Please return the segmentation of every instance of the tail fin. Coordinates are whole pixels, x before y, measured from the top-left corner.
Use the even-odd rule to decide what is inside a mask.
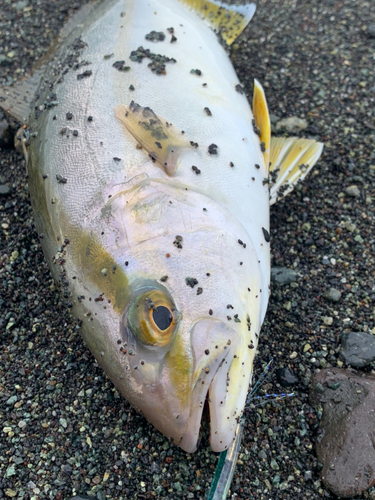
[[[182,3],[194,11],[208,24],[216,31],[219,32],[227,44],[231,45],[242,32],[253,17],[257,6],[253,3],[238,6],[224,3],[217,0],[178,0]]]

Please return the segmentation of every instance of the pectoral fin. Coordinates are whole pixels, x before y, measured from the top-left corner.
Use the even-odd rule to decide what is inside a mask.
[[[151,108],[147,107],[143,107],[132,101],[129,106],[119,105],[115,107],[115,117],[125,126],[128,131],[149,155],[169,176],[173,175],[177,167],[177,161],[178,155],[182,148],[188,147],[189,143],[171,124],[157,116]]]
[[[298,182],[303,180],[318,160],[323,150],[323,144],[314,140],[301,139],[294,137],[290,138],[272,138],[271,142],[270,155],[270,206],[278,200],[290,193]]]

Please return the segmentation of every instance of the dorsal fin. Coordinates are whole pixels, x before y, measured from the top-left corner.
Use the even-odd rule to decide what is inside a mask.
[[[23,79],[13,86],[0,88],[0,107],[18,121],[26,125],[30,110],[30,105],[37,89],[42,75],[44,71],[44,68],[39,68],[29,77]]]
[[[300,139],[295,137],[289,138],[275,138],[273,137],[271,141],[270,156],[270,205],[274,204],[278,199],[281,199],[292,191],[295,186],[299,181],[303,180],[318,160],[323,150],[323,144],[314,140]]]
[[[242,32],[250,21],[254,14],[256,9],[256,5],[252,3],[243,5],[231,5],[215,0],[178,0],[183,4],[195,11],[207,24],[217,32],[219,32],[227,44],[231,45]]]
[[[170,176],[174,173],[177,167],[177,157],[182,148],[190,146],[188,142],[182,135],[182,132],[178,132],[173,125],[157,116],[151,108],[147,107],[143,107],[132,101],[129,106],[119,105],[115,107],[115,116],[126,128],[129,132],[149,155],[153,160],[158,162],[159,166]]]
[[[264,159],[266,170],[266,176],[268,175],[269,167],[269,156],[271,137],[271,125],[269,116],[268,107],[264,91],[262,86],[256,78],[254,81],[253,110],[253,112],[256,126],[259,130],[260,134],[260,141],[265,145],[262,149],[264,154]]]
[[[30,112],[30,106],[42,77],[46,72],[47,66],[56,55],[56,50],[69,36],[78,26],[86,20],[89,14],[99,2],[95,1],[82,7],[66,22],[46,53],[35,65],[30,76],[27,76],[12,86],[0,88],[0,107],[21,123],[26,123]]]

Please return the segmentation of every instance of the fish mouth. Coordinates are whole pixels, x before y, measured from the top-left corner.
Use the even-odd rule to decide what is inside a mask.
[[[195,384],[193,389],[189,415],[179,443],[180,447],[187,452],[193,453],[197,448],[203,408],[207,397],[209,403],[211,424],[210,437],[210,443],[213,451],[221,452],[229,447],[234,438],[238,419],[229,414],[228,403],[230,395],[227,391],[228,374],[233,361],[238,343],[238,333],[219,320],[205,319],[197,322],[192,333],[192,342],[195,365]]]

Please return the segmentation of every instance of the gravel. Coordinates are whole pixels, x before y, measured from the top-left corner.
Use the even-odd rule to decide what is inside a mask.
[[[308,127],[299,135],[324,141],[325,154],[307,180],[271,210],[272,266],[294,269],[299,278],[284,287],[273,286],[255,365],[255,379],[261,376],[264,365],[273,357],[275,369],[290,368],[299,380],[294,397],[261,405],[254,399],[245,413],[245,432],[231,491],[234,499],[317,499],[332,497],[319,478],[320,467],[315,454],[316,433],[321,413],[308,406],[308,394],[312,376],[321,368],[347,366],[340,358],[340,336],[345,332],[374,333],[374,242],[375,108],[374,104],[375,12],[370,1],[262,0],[253,21],[230,52],[245,91],[251,97],[254,76],[264,84],[271,113],[279,120],[294,116],[308,121]],[[1,275],[0,320],[1,335],[0,402],[0,498],[46,499],[66,500],[77,493],[102,499],[149,498],[204,498],[213,478],[218,456],[209,450],[207,419],[204,423],[199,452],[190,456],[169,443],[120,397],[83,344],[79,332],[51,278],[36,235],[28,195],[24,159],[12,149],[0,155],[0,183],[11,189],[0,200],[0,271]],[[85,1],[69,0],[15,2],[4,0],[0,8],[0,81],[3,86],[21,78],[46,51],[66,18]],[[284,392],[273,372],[258,393]],[[332,288],[341,293],[337,303],[324,299],[324,293]],[[351,196],[345,189],[357,185],[360,196]],[[375,372],[373,362],[360,372]],[[363,498],[375,498],[371,489]]]

